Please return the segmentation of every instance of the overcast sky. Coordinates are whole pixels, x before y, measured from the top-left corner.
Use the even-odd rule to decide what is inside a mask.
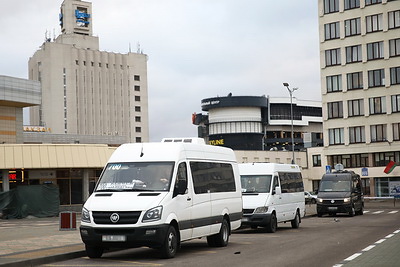
[[[289,97],[287,90],[281,83],[288,82],[290,86],[300,88],[293,95],[300,100],[320,100],[318,25],[317,1],[278,0],[92,0],[93,11],[92,18],[94,35],[99,36],[100,42],[100,50],[121,53],[127,53],[131,44],[132,51],[136,51],[139,44],[144,53],[149,56],[148,65],[149,110],[150,122],[150,141],[159,141],[164,137],[178,137],[197,136],[197,128],[191,122],[191,113],[201,111],[201,99],[225,95],[231,93],[235,96],[249,95],[254,96],[268,95],[275,97]],[[0,74],[28,79],[28,60],[44,41],[46,30],[57,36],[60,32],[58,17],[62,0],[15,0],[0,2]]]

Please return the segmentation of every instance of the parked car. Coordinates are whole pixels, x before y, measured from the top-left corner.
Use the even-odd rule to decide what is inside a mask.
[[[314,194],[307,191],[304,191],[305,203],[308,204],[306,203],[311,204],[315,204],[317,200],[317,195]]]

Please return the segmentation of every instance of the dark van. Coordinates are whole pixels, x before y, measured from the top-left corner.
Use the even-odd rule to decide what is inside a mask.
[[[317,214],[319,218],[324,214],[336,215],[338,213],[348,213],[351,217],[355,215],[362,215],[364,207],[364,199],[361,184],[360,176],[352,171],[345,171],[341,170],[333,173],[324,174],[321,181],[317,197]]]

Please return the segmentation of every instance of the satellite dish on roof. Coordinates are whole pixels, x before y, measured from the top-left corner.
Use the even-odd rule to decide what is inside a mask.
[[[343,164],[336,164],[334,168],[335,168],[336,171],[343,171],[344,169],[344,168]]]

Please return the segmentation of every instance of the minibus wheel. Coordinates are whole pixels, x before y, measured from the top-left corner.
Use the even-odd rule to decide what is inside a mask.
[[[100,258],[102,256],[104,249],[102,247],[98,247],[85,245],[85,249],[88,257],[91,258]]]
[[[160,249],[162,259],[163,258],[173,258],[175,255],[177,251],[178,245],[178,239],[175,227],[171,226],[170,225],[167,231],[166,237],[164,242]]]
[[[267,225],[266,227],[266,231],[269,233],[275,233],[277,229],[277,219],[275,213],[272,213],[271,216],[270,221]]]
[[[354,205],[352,205],[351,210],[349,213],[349,216],[352,217],[355,215],[355,210]]]
[[[298,211],[296,211],[296,213],[295,217],[291,222],[292,229],[293,228],[295,229],[299,228],[300,222],[300,216]]]
[[[207,242],[209,246],[214,247],[226,247],[229,241],[229,231],[230,233],[228,221],[225,219],[223,219],[221,226],[220,232],[217,234],[209,236],[207,236]]]

